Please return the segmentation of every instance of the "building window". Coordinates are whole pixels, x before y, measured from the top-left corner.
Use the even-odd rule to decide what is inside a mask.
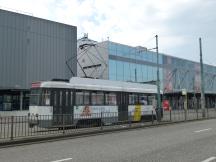
[[[109,79],[112,80],[116,80],[116,73],[117,75],[116,70],[116,61],[114,60],[109,60]]]
[[[124,62],[124,80],[126,81],[130,81],[131,80],[130,77],[130,66],[128,62]]]
[[[10,95],[4,95],[3,98],[3,110],[8,111],[12,110],[12,96]]]
[[[116,45],[113,43],[109,43],[109,54],[112,55],[116,55],[117,51]]]
[[[116,77],[117,75],[117,80],[122,81],[124,77],[124,65],[122,61],[116,61],[117,65],[117,73]]]

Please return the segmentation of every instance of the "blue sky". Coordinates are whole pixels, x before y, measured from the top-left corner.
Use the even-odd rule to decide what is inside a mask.
[[[0,7],[4,9],[17,10],[30,13],[34,16],[56,21],[77,26],[78,28],[78,38],[82,37],[84,33],[88,33],[90,38],[99,41],[106,40],[109,36],[109,40],[134,46],[144,46],[148,48],[151,48],[155,46],[154,35],[159,34],[159,51],[174,56],[192,60],[199,61],[199,49],[198,38],[202,36],[203,42],[203,47],[204,63],[216,65],[216,12],[215,13],[216,4],[216,0],[36,0],[0,0]]]

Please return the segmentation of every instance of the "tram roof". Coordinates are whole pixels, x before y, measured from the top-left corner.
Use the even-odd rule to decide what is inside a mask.
[[[116,81],[106,80],[98,79],[84,78],[76,77],[72,77],[69,82],[70,83],[65,82],[47,81],[42,82],[40,83],[40,87],[55,88],[68,88],[75,89],[90,90],[109,91],[116,91],[129,92],[148,93],[157,93],[157,87],[156,85],[148,84],[134,83],[130,82]]]

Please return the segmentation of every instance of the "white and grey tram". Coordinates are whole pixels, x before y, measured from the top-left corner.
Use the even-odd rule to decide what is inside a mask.
[[[69,82],[57,81],[45,81],[32,83],[30,98],[29,117],[29,123],[30,127],[37,125],[41,127],[57,127],[63,125],[81,125],[86,123],[103,124],[111,124],[123,121],[133,120],[133,116],[135,116],[136,107],[138,104],[139,109],[140,120],[144,120],[146,118],[152,118],[152,115],[156,120],[156,113],[155,108],[157,88],[155,85],[134,83],[126,82],[95,79],[86,78],[72,77]]]

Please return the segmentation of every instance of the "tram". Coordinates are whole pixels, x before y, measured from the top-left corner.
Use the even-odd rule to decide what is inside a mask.
[[[98,79],[72,77],[69,82],[61,81],[44,81],[32,83],[30,96],[29,117],[29,126],[32,127],[36,125],[40,127],[60,127],[61,125],[78,126],[87,123],[98,124],[96,125],[105,124],[113,124],[118,122],[131,120],[132,121],[138,121],[148,119],[157,118],[155,108],[157,88],[155,85],[118,81],[114,81]]]

